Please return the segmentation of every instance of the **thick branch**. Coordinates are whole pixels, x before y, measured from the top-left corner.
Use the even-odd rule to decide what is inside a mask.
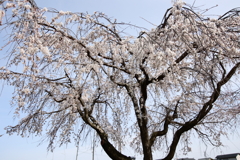
[[[160,136],[166,135],[168,131],[169,125],[174,119],[178,117],[177,113],[177,109],[179,104],[179,101],[176,102],[178,103],[176,103],[174,111],[172,116],[169,115],[169,112],[167,112],[165,119],[163,130],[154,132],[151,134],[150,141],[150,146],[152,146],[153,145],[156,138]]]
[[[107,134],[102,128],[95,118],[90,114],[93,112],[89,112],[85,104],[81,98],[79,98],[80,101],[83,106],[84,110],[85,111],[81,111],[81,110],[78,105],[77,109],[82,118],[84,122],[90,126],[96,131],[99,136],[101,140],[101,144],[104,150],[108,155],[111,159],[118,160],[131,160],[131,158],[126,156],[118,151],[116,149],[113,145],[109,142]]]
[[[217,84],[217,88],[215,89],[210,97],[209,101],[205,102],[203,106],[199,113],[195,119],[187,122],[174,134],[174,137],[170,147],[170,150],[168,154],[163,160],[171,160],[173,157],[176,150],[176,148],[181,136],[184,132],[186,132],[191,129],[195,126],[209,113],[213,106],[213,104],[217,99],[219,96],[221,91],[221,87],[229,81],[236,71],[240,65],[240,63],[237,63],[229,72],[226,77],[225,77],[220,81]]]
[[[185,57],[188,57],[186,56],[190,53],[188,50],[184,52],[180,57],[175,60],[176,63],[180,63]],[[157,77],[158,78],[151,78],[153,79],[149,80],[149,84],[150,83],[154,81],[159,81],[164,79],[166,75],[167,74],[163,73],[162,74]],[[169,70],[168,72],[170,72]]]

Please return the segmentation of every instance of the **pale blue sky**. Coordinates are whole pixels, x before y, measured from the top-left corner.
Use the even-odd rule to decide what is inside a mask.
[[[165,12],[171,5],[171,0],[35,0],[39,7],[49,7],[61,10],[80,12],[87,12],[91,14],[95,11],[103,12],[109,16],[115,18],[119,21],[130,23],[150,29],[155,27],[146,21],[158,25],[159,25]],[[12,136],[5,135],[0,138],[0,160],[75,160],[76,150],[73,144],[67,147],[58,148],[52,153],[46,151],[47,143],[45,143],[38,147],[37,148],[40,137],[22,138],[14,135]],[[16,124],[17,120],[13,121],[11,109],[9,104],[11,96],[11,90],[6,86],[0,97],[0,135],[5,133],[4,132],[3,128],[8,125]],[[240,0],[197,0],[194,6],[200,6],[203,8],[210,8],[218,4],[218,6],[209,11],[209,15],[211,14],[220,15],[233,8],[240,7]],[[214,158],[221,153],[231,153],[240,152],[240,136],[234,135],[236,136],[230,136],[230,140],[225,141],[228,147],[217,150],[212,150],[211,147],[207,148],[207,156]],[[205,147],[200,145],[198,141],[192,142],[194,147],[193,152],[186,156],[178,154],[178,158],[183,157],[189,157],[200,158],[204,157]],[[87,146],[79,149],[79,160],[85,159],[91,160],[91,146]],[[100,148],[95,155],[95,160],[110,160]],[[135,156],[139,159],[142,158],[129,149],[124,152],[128,155]],[[162,158],[161,152],[155,154],[155,158]],[[192,4],[195,0],[186,0],[187,4]],[[132,31],[134,35],[136,35],[137,31]],[[0,85],[2,85],[1,80]],[[143,18],[148,21],[142,19]],[[0,44],[2,44],[1,40]]]

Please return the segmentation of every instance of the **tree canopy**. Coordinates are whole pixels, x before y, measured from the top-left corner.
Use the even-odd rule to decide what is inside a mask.
[[[137,27],[130,24],[119,22],[100,12],[96,12],[91,15],[84,13],[74,13],[38,7],[34,0],[1,0],[0,21],[0,29],[1,33],[8,31],[6,44],[3,48],[10,48],[5,56],[6,63],[0,67],[0,79],[14,87],[12,104],[15,108],[15,116],[27,115],[14,126],[6,126],[6,131],[9,135],[16,133],[24,137],[32,134],[40,135],[44,134],[49,143],[48,149],[53,150],[56,144],[67,144],[73,140],[80,141],[85,139],[92,132],[96,132],[102,147],[109,157],[115,160],[124,160],[131,159],[129,155],[122,153],[121,148],[129,145],[137,152],[143,154],[145,160],[152,160],[152,153],[157,150],[165,150],[164,160],[169,160],[173,158],[178,144],[182,141],[184,153],[191,151],[190,140],[193,133],[205,142],[217,146],[221,146],[221,135],[227,135],[227,129],[237,126],[240,112],[239,101],[240,92],[239,81],[240,53],[240,22],[239,9],[233,9],[217,19],[208,18],[195,11],[181,1],[177,1],[166,12],[160,25],[153,29],[140,32],[139,37],[131,36],[123,31],[126,26]]]

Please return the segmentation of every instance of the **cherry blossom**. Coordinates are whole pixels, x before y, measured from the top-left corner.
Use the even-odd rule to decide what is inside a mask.
[[[79,142],[90,136],[89,132],[96,132],[99,144],[111,159],[132,159],[121,150],[125,146],[129,146],[144,156],[144,160],[152,160],[152,152],[165,149],[164,160],[172,159],[180,142],[183,146],[182,151],[186,153],[192,151],[190,142],[193,134],[205,143],[218,147],[222,145],[221,137],[227,135],[227,131],[239,123],[239,76],[240,58],[239,45],[240,23],[239,10],[234,9],[215,19],[206,17],[196,12],[182,1],[175,1],[172,8],[168,9],[160,25],[148,31],[136,26],[126,23],[120,23],[101,12],[94,12],[93,14],[75,13],[68,11],[57,11],[53,9],[39,8],[33,0],[22,0],[14,1],[6,0],[2,3],[3,7],[0,13],[1,28],[7,28],[9,41],[3,48],[9,48],[6,63],[0,65],[0,79],[13,86],[14,90],[11,104],[15,109],[15,116],[22,118],[17,125],[6,127],[6,131],[9,135],[16,133],[24,137],[32,134],[40,136],[44,134],[49,144],[48,149],[52,150],[57,146],[69,143],[74,140],[78,146]],[[139,32],[139,36],[130,36],[121,29],[126,27],[135,27]],[[13,14],[4,15],[5,11]]]

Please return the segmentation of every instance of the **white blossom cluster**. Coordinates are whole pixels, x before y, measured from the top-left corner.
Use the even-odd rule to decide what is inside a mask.
[[[184,2],[176,1],[173,6],[166,14],[161,25],[143,34],[137,38],[120,32],[122,25],[130,26],[130,24],[123,24],[111,19],[104,14],[96,12],[92,15],[81,13],[74,13],[67,11],[57,11],[45,8],[35,8],[25,0],[9,1],[4,2],[4,10],[12,9],[12,14],[17,17],[2,23],[5,11],[0,10],[0,23],[11,28],[10,43],[15,44],[9,55],[7,65],[0,67],[0,78],[15,88],[12,104],[16,107],[15,116],[20,116],[22,112],[27,113],[26,117],[21,120],[18,125],[8,127],[6,131],[10,134],[16,132],[23,136],[30,134],[40,135],[45,132],[49,141],[49,148],[53,149],[56,143],[62,144],[71,142],[72,138],[79,140],[79,136],[76,131],[83,136],[88,134],[88,127],[97,132],[101,140],[107,138],[113,142],[114,146],[130,145],[123,139],[132,139],[130,143],[138,152],[142,152],[143,134],[147,138],[148,146],[152,145],[152,150],[171,146],[174,141],[163,143],[167,139],[187,128],[182,134],[183,152],[192,151],[188,143],[192,133],[197,135],[204,140],[210,140],[217,145],[221,145],[220,139],[228,122],[238,121],[238,117],[235,111],[239,104],[239,77],[240,55],[239,48],[240,16],[225,17],[217,19],[208,19],[186,7]],[[190,129],[186,127],[189,123],[194,126]],[[54,16],[47,19],[50,14]],[[164,130],[166,125],[169,130]]]

